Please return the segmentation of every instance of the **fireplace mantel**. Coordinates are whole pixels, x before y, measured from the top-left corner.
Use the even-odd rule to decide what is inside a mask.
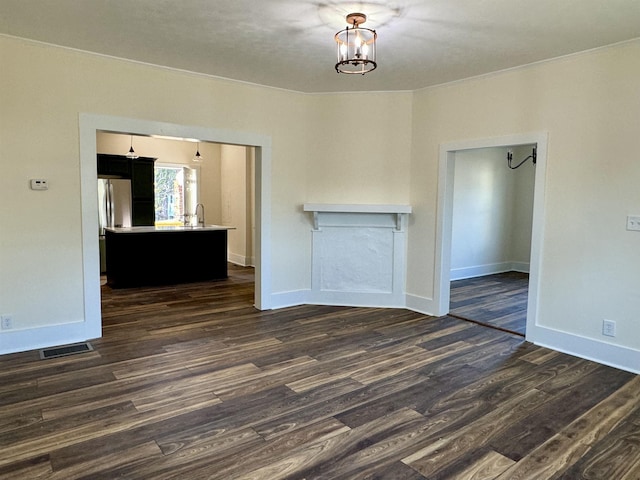
[[[304,212],[313,212],[314,224],[314,229],[318,230],[320,225],[319,214],[391,214],[396,215],[396,230],[402,230],[402,219],[403,215],[412,213],[412,207],[409,205],[387,204],[333,204],[305,203],[303,207]]]
[[[406,241],[407,219],[412,210],[411,205],[373,204],[331,204],[305,203],[302,210],[313,213],[312,248],[312,279],[309,303],[337,305],[357,305],[379,307],[395,307],[404,305],[404,285],[406,274]]]

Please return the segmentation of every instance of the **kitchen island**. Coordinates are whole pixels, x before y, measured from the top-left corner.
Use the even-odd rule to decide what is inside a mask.
[[[165,285],[227,278],[227,232],[235,227],[209,225],[196,227],[184,226],[147,226],[123,228],[105,228],[105,239],[107,284],[114,288],[118,288],[151,285]]]

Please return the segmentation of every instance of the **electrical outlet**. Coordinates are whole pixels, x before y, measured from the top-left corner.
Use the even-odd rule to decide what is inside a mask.
[[[603,319],[602,333],[603,335],[608,336],[615,337],[616,333],[616,325],[615,321],[605,319],[604,321]]]
[[[4,315],[0,317],[0,328],[4,330],[12,329],[13,327],[13,317],[10,315]]]
[[[640,215],[628,215],[627,218],[627,230],[630,231],[640,231]]]
[[[32,190],[48,190],[48,181],[45,179],[31,179],[30,182],[30,186]]]

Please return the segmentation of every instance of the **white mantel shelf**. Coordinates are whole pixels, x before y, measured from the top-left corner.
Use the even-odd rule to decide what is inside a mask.
[[[399,213],[408,214],[412,212],[412,207],[408,205],[380,204],[327,204],[305,203],[303,206],[304,211],[319,212],[346,213]]]
[[[412,207],[409,205],[385,204],[328,204],[304,203],[302,209],[306,212],[313,212],[314,229],[318,230],[319,226],[319,214],[390,214],[396,216],[396,230],[402,230],[402,216],[412,213]]]

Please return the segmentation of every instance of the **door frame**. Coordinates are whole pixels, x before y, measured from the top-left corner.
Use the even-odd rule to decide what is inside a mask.
[[[535,342],[537,333],[536,329],[538,310],[545,211],[545,187],[548,132],[536,132],[498,137],[451,142],[440,145],[439,158],[438,191],[436,227],[436,246],[434,296],[436,315],[441,316],[449,313],[450,301],[450,280],[453,203],[454,171],[456,152],[491,147],[506,147],[537,144],[537,159],[535,177],[531,247],[528,299],[527,303],[526,340]]]
[[[254,133],[175,124],[155,121],[85,113],[80,113],[79,118],[81,206],[82,224],[82,251],[85,323],[90,331],[94,333],[93,338],[101,335],[101,308],[98,233],[97,185],[96,136],[98,131],[145,136],[155,136],[179,139],[255,147],[255,211],[256,223],[255,260],[255,293],[254,304],[257,309],[266,310],[271,308],[271,137]]]

